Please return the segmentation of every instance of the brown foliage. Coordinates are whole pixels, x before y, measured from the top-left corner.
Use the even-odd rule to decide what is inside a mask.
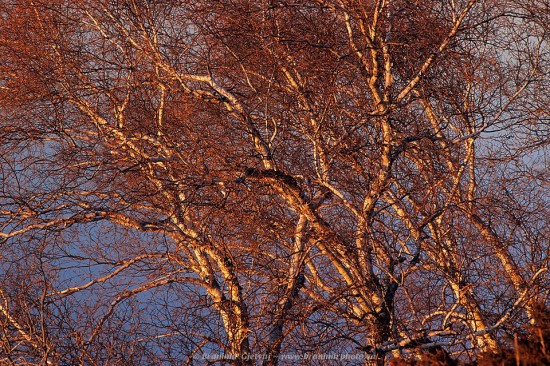
[[[513,0],[393,1],[122,0],[0,0],[0,356],[0,363],[21,364],[81,365],[230,363],[235,365],[303,363],[324,365],[326,355],[363,355],[356,363],[383,365],[390,357],[422,353],[415,362],[453,362],[448,355],[464,360],[492,350],[537,317],[537,304],[548,306],[549,205],[546,194],[548,183],[548,79],[550,60],[547,38],[548,8],[534,0],[532,9]],[[531,346],[543,350],[544,333]],[[515,349],[527,349],[520,339]]]
[[[550,353],[547,347],[550,341],[550,311],[543,304],[538,304],[535,310],[535,324],[524,326],[522,330],[516,331],[513,336],[509,336],[506,340],[509,345],[501,348],[494,352],[486,352],[479,355],[476,365],[483,366],[491,366],[502,365],[509,366],[521,365],[527,366],[546,365],[550,364]]]

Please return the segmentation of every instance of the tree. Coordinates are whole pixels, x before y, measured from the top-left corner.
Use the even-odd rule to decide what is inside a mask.
[[[496,349],[507,331],[534,321],[534,309],[548,304],[548,138],[548,7],[536,0],[537,12],[512,1],[278,1],[31,1],[3,0],[0,27],[1,80],[0,107],[2,126],[1,276],[2,360],[12,364],[203,364],[268,365],[285,364],[290,356],[312,355],[304,364],[327,363],[321,355],[363,353],[362,363],[383,364],[390,356],[409,355],[434,346],[464,358]]]

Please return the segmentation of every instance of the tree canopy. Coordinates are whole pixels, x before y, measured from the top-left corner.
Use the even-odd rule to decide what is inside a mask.
[[[0,363],[35,365],[187,365],[383,364],[399,357],[418,357],[424,351],[437,349],[462,362],[498,349],[549,307],[549,172],[550,91],[549,6],[546,0],[309,0],[122,0],[0,0],[0,227]]]

